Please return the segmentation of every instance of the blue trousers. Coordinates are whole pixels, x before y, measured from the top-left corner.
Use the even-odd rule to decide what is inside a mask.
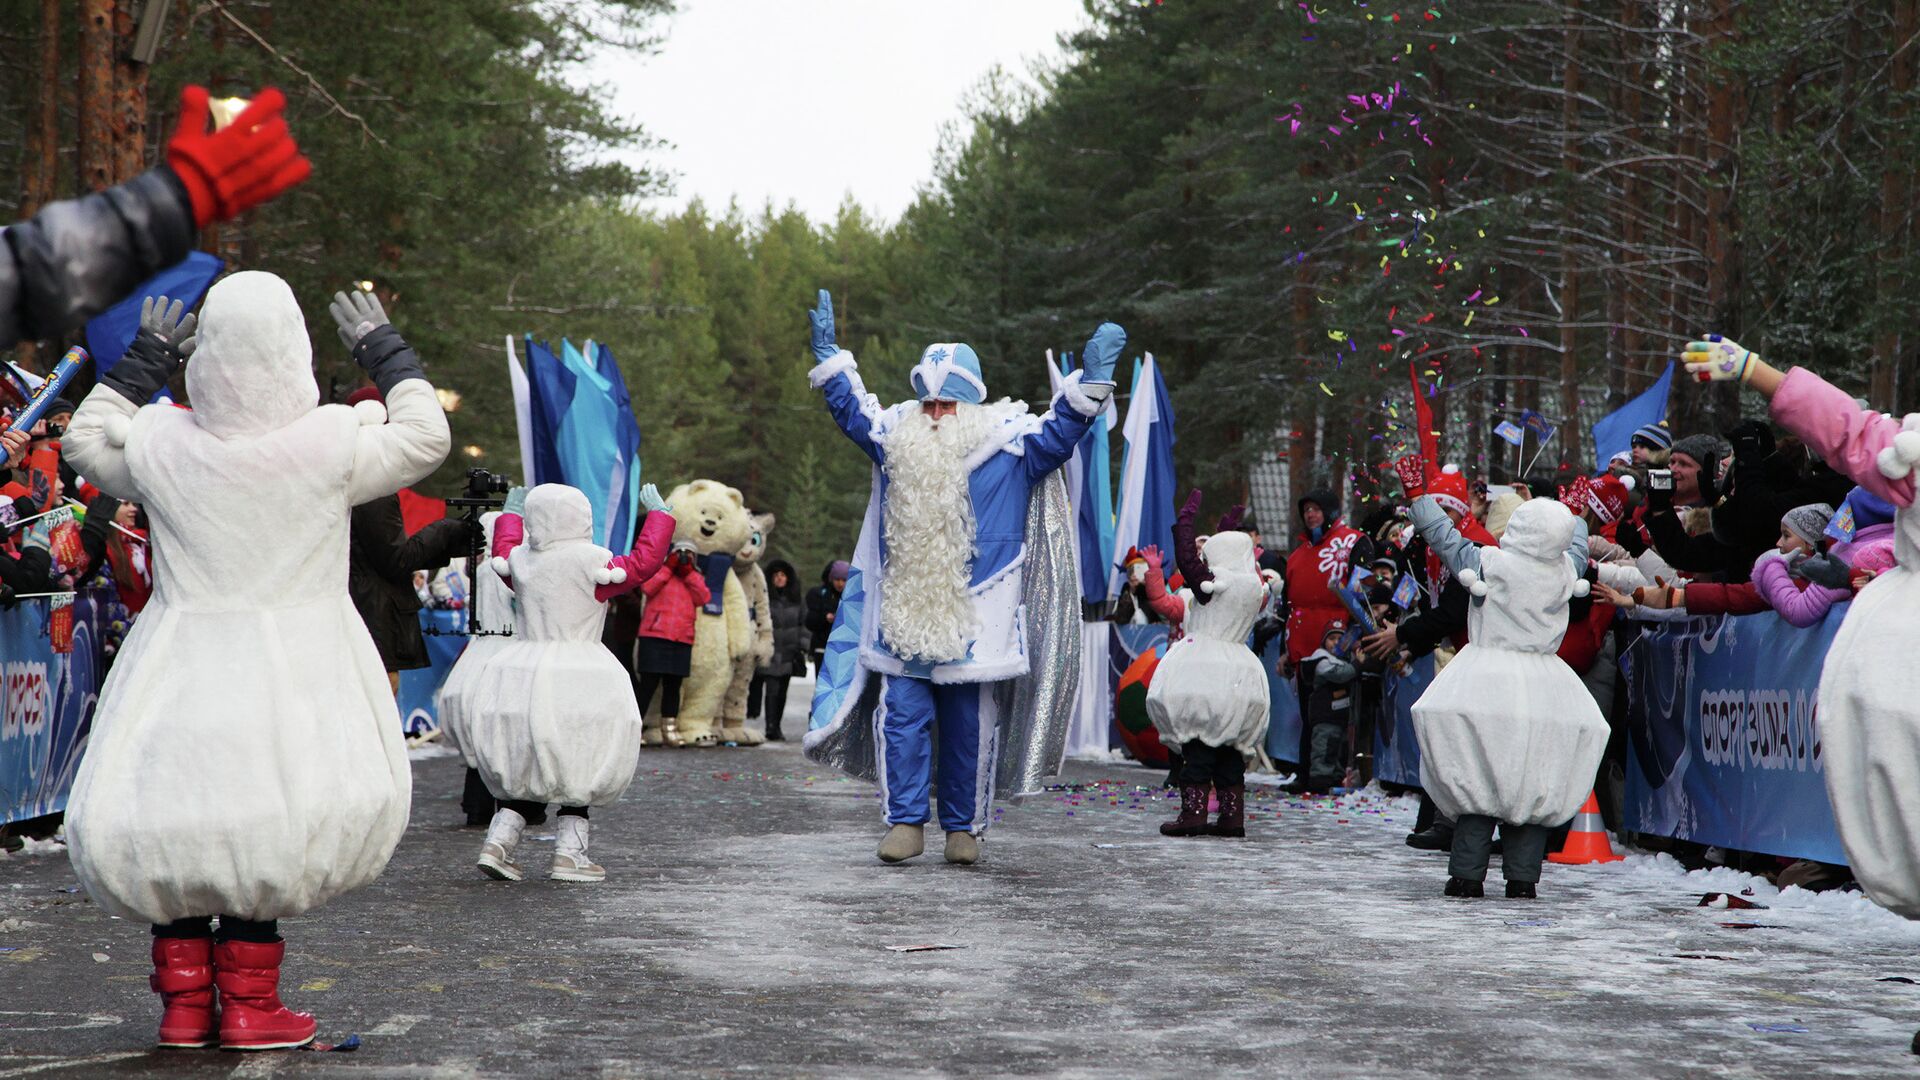
[[[886,676],[874,720],[882,753],[881,782],[888,824],[926,824],[929,819],[929,798],[935,759],[935,726],[938,732],[938,797],[940,826],[946,832],[982,832],[986,826],[992,794],[993,747],[988,743],[994,732],[981,730],[980,703],[985,684],[937,685],[928,680],[904,676]]]

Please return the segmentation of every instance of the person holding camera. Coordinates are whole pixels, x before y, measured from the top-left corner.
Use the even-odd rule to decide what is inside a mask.
[[[704,576],[696,568],[696,550],[689,541],[674,542],[665,563],[640,586],[646,598],[635,655],[634,667],[637,703],[645,719],[656,689],[660,694],[660,712],[643,721],[642,745],[683,746],[683,741],[677,729],[681,686],[690,671],[697,613],[712,597]]]

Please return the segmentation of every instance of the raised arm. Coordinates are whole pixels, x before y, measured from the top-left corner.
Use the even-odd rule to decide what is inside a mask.
[[[1480,572],[1481,562],[1478,546],[1465,538],[1431,495],[1422,495],[1413,501],[1411,508],[1412,521],[1418,532],[1451,573],[1458,576],[1464,571]],[[1584,539],[1580,548],[1584,553]]]
[[[852,353],[837,347],[831,298],[828,290],[820,289],[816,308],[808,313],[810,325],[810,347],[815,365],[808,375],[811,387],[822,390],[831,415],[842,432],[877,465],[883,461],[883,450],[872,440],[872,428],[880,417],[881,407],[876,397],[866,391]]]
[[[1181,598],[1168,590],[1165,579],[1162,557],[1157,547],[1149,546],[1142,552],[1147,564],[1143,584],[1147,605],[1163,619],[1170,623],[1183,622],[1185,614],[1185,605]]]
[[[349,499],[355,505],[399,490],[430,475],[444,461],[452,446],[446,416],[417,356],[392,325],[374,294],[355,290],[353,294],[337,293],[330,309],[356,363],[366,371],[381,392],[386,408],[386,423],[364,425],[358,429],[349,487]]]
[[[1100,325],[1087,342],[1082,354],[1082,367],[1065,378],[1039,430],[1024,438],[1023,463],[1029,479],[1036,482],[1064,464],[1070,457],[1113,391],[1113,372],[1126,341],[1125,332],[1119,325],[1109,322]]]
[[[118,363],[102,375],[73,417],[61,449],[76,469],[103,491],[122,499],[141,500],[123,450],[136,414],[163,387],[194,350],[197,319],[180,301],[161,296],[144,299],[139,330]]]
[[[644,586],[663,567],[677,523],[652,483],[642,488],[641,503],[648,511],[637,534],[630,554],[613,556],[608,565],[622,571],[622,581],[603,583],[596,590],[596,599],[604,601]]]

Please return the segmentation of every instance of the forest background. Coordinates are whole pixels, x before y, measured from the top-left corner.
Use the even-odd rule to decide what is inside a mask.
[[[905,395],[905,372],[928,341],[968,340],[981,352],[993,393],[1045,399],[1044,351],[1073,351],[1099,319],[1118,320],[1164,367],[1178,421],[1180,480],[1206,486],[1212,504],[1333,483],[1357,501],[1379,493],[1380,465],[1411,442],[1409,364],[1434,405],[1446,458],[1500,480],[1515,460],[1493,428],[1531,408],[1561,426],[1543,461],[1586,464],[1585,426],[1654,381],[1690,334],[1719,329],[1777,361],[1807,363],[1883,408],[1920,409],[1915,233],[1915,79],[1920,0],[1438,0],[1425,6],[1381,0],[1088,0],[1088,24],[1046,70],[985,78],[944,140],[921,193],[898,221],[880,221],[850,202],[828,223],[776,205],[647,213],[641,199],[670,187],[666,152],[577,77],[586,56],[612,47],[645,64],[672,0],[355,0],[12,0],[0,15],[0,210],[17,220],[47,202],[124,180],[160,159],[185,82],[243,97],[270,83],[286,90],[293,132],[316,166],[311,183],[201,240],[233,265],[281,273],[307,304],[322,386],[343,396],[359,379],[326,322],[325,297],[354,281],[371,280],[440,385],[460,393],[454,458],[422,490],[449,495],[468,464],[519,475],[504,352],[508,334],[605,342],[619,359],[637,406],[647,480],[723,479],[781,518],[772,542],[806,577],[850,548],[867,492],[865,459],[842,444],[805,380],[804,315],[816,287],[834,291],[843,337],[884,399]],[[1730,390],[1679,385],[1671,418],[1680,432],[1728,427],[1742,405]],[[766,105],[818,123],[794,73],[767,72]],[[17,360],[40,369],[60,342],[22,348]],[[611,151],[638,148],[654,172],[612,163]],[[818,152],[835,152],[829,111]]]

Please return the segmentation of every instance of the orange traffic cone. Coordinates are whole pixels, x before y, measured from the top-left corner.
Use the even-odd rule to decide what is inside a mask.
[[[1591,791],[1588,798],[1575,818],[1562,851],[1548,856],[1552,863],[1575,865],[1623,861],[1624,857],[1614,853],[1604,827],[1595,795]]]

